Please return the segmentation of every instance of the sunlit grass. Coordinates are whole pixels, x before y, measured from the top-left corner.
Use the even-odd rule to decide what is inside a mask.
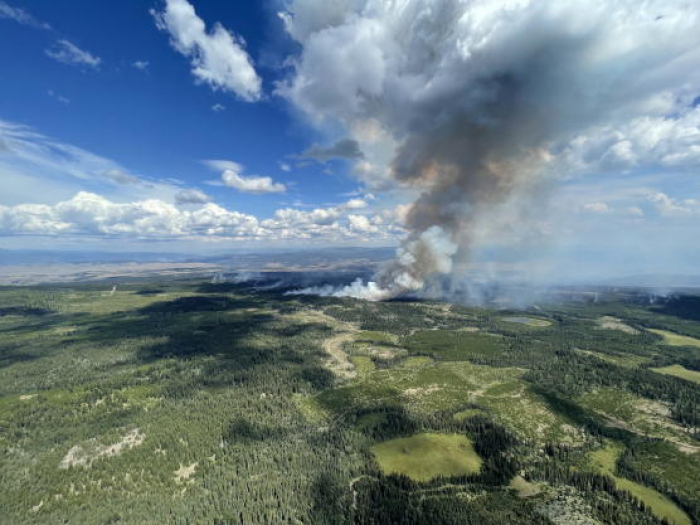
[[[663,337],[664,343],[673,346],[689,346],[696,347],[700,348],[700,339],[695,338],[682,335],[672,332],[663,330],[653,329],[649,329],[649,331]]]
[[[423,433],[404,438],[395,439],[373,446],[371,450],[384,474],[403,474],[416,481],[428,481],[439,476],[456,476],[477,473],[481,469],[482,460],[474,450],[471,441],[466,436],[457,434],[445,434]]]
[[[589,466],[596,471],[613,479],[618,489],[625,490],[645,503],[657,517],[664,519],[675,525],[692,525],[689,517],[674,503],[670,499],[653,489],[619,476],[615,474],[616,462],[624,450],[622,446],[614,443],[609,443],[603,448],[592,452],[589,456]]]
[[[700,384],[700,372],[695,371],[687,369],[681,365],[677,364],[658,368],[652,368],[653,371],[663,374],[681,378],[695,383]]]

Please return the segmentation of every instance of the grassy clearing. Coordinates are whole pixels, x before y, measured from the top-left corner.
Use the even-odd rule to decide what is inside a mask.
[[[640,332],[638,330],[626,324],[621,320],[617,318],[610,316],[604,316],[597,319],[596,323],[600,329],[617,330],[632,335],[638,334]]]
[[[687,369],[683,366],[678,364],[668,366],[659,368],[652,368],[651,370],[655,371],[655,372],[680,378],[699,384],[700,384],[700,372],[695,371]]]
[[[553,324],[547,320],[530,317],[513,316],[511,317],[504,317],[500,320],[507,323],[513,323],[522,324],[531,327],[542,328],[551,326]]]
[[[358,375],[362,377],[372,372],[376,369],[375,363],[369,357],[360,355],[350,356],[350,359],[353,364]]]
[[[295,407],[307,422],[314,424],[323,424],[328,422],[330,414],[311,396],[302,394],[293,394],[291,398]]]
[[[574,423],[565,416],[553,410],[549,403],[541,396],[530,389],[527,384],[520,381],[512,381],[498,384],[488,389],[484,393],[476,402],[488,410],[495,420],[513,432],[522,439],[533,443],[542,444],[549,442],[555,442],[573,444],[579,444],[584,437]]]
[[[432,358],[425,356],[409,356],[399,362],[396,367],[398,369],[418,369],[423,368],[430,365],[434,363],[434,361]]]
[[[521,378],[524,370],[515,368],[499,368],[465,362],[443,362],[421,357],[403,360],[399,366],[387,369],[378,369],[361,373],[348,385],[321,393],[317,398],[320,405],[330,412],[341,414],[350,409],[371,409],[383,406],[401,406],[410,412],[424,415],[444,410],[457,411],[454,417],[459,420],[478,414],[487,414],[521,438],[535,443],[558,442],[574,444],[581,441],[580,432],[571,421],[551,408],[546,400],[531,390]],[[475,410],[464,410],[465,405]]]
[[[470,439],[463,435],[455,434],[445,434],[423,433],[404,438],[395,439],[370,447],[382,471],[386,474],[404,474],[415,481],[424,482],[440,476],[450,477],[478,473],[481,467],[482,460],[474,450]]]
[[[386,362],[392,361],[401,355],[406,354],[406,350],[397,346],[398,336],[384,332],[376,331],[361,331],[353,333],[353,340],[345,343],[344,350],[351,355],[360,355],[369,356],[375,359]]]
[[[476,408],[472,408],[463,410],[453,414],[453,418],[457,421],[462,421],[470,418],[476,416],[482,416],[486,414],[483,410]]]
[[[434,362],[428,358],[410,363],[409,367],[404,366],[386,369],[378,369],[354,380],[346,386],[323,392],[319,396],[319,402],[328,409],[337,413],[345,412],[350,408],[362,409],[375,408],[384,404],[401,405],[411,411],[424,414],[442,410],[458,410],[483,395],[491,387],[517,379],[523,372],[517,369],[497,368],[465,362]]]
[[[700,348],[700,340],[692,337],[682,335],[672,332],[663,330],[653,329],[649,329],[649,331],[663,337],[665,344],[672,346],[688,346]]]
[[[649,437],[668,439],[683,443],[687,443],[689,439],[685,431],[670,418],[671,412],[668,406],[658,401],[653,401],[622,390],[611,388],[602,388],[578,397],[578,402],[581,406],[595,411],[605,416],[610,421],[610,425],[626,429],[635,433]]]
[[[527,498],[535,496],[541,493],[542,491],[539,485],[540,484],[529,482],[522,477],[518,475],[513,478],[509,483],[508,487],[516,491],[519,497],[523,498]]]
[[[383,344],[392,344],[396,343],[397,337],[394,335],[386,332],[374,331],[361,331],[355,335],[356,341],[361,342],[376,343]]]
[[[607,354],[585,350],[579,350],[581,353],[593,356],[604,361],[628,368],[637,368],[646,363],[650,362],[652,358],[630,354]]]
[[[653,489],[624,478],[615,475],[616,464],[618,459],[624,450],[622,446],[614,443],[610,443],[603,448],[589,454],[589,467],[601,474],[611,477],[619,489],[627,491],[645,503],[658,518],[665,519],[676,525],[692,525],[688,516],[674,503],[670,499]]]

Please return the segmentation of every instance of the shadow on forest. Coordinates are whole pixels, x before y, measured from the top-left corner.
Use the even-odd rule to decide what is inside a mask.
[[[27,353],[22,351],[22,347],[16,347],[17,351],[6,347],[1,349],[0,350],[0,369],[11,366],[18,363],[30,362],[45,356],[35,353]]]
[[[9,307],[0,307],[0,316],[36,316],[41,317],[53,313],[52,311],[47,309],[41,308],[35,308],[23,306],[11,306]]]
[[[116,345],[127,349],[131,346],[135,352],[132,362],[136,365],[154,363],[160,360],[174,358],[184,361],[208,355],[215,359],[196,364],[202,372],[167,388],[170,395],[185,395],[194,389],[226,387],[235,382],[247,381],[255,367],[286,363],[295,367],[297,380],[315,391],[328,387],[333,381],[332,375],[320,365],[321,352],[314,343],[331,334],[332,328],[322,323],[297,321],[284,322],[278,313],[291,313],[316,301],[265,293],[241,297],[223,295],[219,285],[205,285],[206,289],[220,292],[207,296],[182,297],[157,302],[139,309],[111,313],[97,316],[84,313],[43,315],[41,311],[34,317],[25,316],[20,325],[1,330],[19,338],[16,344],[9,338],[0,341],[0,368],[47,357],[75,343],[85,343],[102,346]],[[57,341],[51,334],[51,329],[78,324],[82,329]],[[21,336],[34,334],[44,330],[48,336],[27,342],[19,340]],[[149,288],[144,293],[155,294],[158,290]],[[272,301],[275,313],[268,309]],[[5,309],[12,312],[24,309]]]
[[[166,290],[162,289],[152,288],[154,289],[145,289],[135,292],[136,295],[145,296],[154,296],[166,292],[164,291]]]
[[[94,322],[80,337],[99,344],[128,344],[129,340],[137,341],[145,337],[161,338],[160,342],[143,346],[136,352],[136,359],[140,365],[164,359],[173,358],[185,360],[196,357],[211,356],[216,360],[198,364],[202,372],[191,380],[191,385],[178,384],[178,394],[200,387],[215,388],[246,380],[251,369],[258,366],[280,363],[304,364],[313,369],[316,364],[315,352],[300,352],[297,338],[307,336],[317,341],[333,330],[323,323],[302,323],[286,324],[280,321],[279,316],[265,311],[266,302],[258,297],[243,298],[216,295],[207,297],[186,297],[155,303],[138,310],[108,315]],[[328,382],[328,378],[309,372],[305,368],[299,371],[299,378],[316,390]]]
[[[700,297],[694,296],[682,296],[670,300],[662,306],[654,307],[649,309],[655,313],[677,317],[683,319],[695,321],[700,321]]]
[[[139,310],[140,313],[152,314],[153,313],[184,313],[207,312],[216,312],[239,309],[250,308],[255,308],[260,306],[260,302],[250,299],[245,299],[233,298],[226,296],[214,296],[210,297],[195,296],[191,297],[183,297],[170,301],[154,303]]]
[[[542,397],[550,408],[556,413],[568,419],[577,425],[585,427],[587,431],[594,435],[598,435],[625,442],[629,441],[635,435],[627,430],[607,425],[603,419],[599,415],[594,412],[586,410],[572,401],[566,399],[542,388],[533,386],[532,391]]]
[[[311,510],[311,523],[333,525],[343,525],[349,523],[348,510],[352,505],[350,493],[335,473],[328,472],[320,475],[313,483],[311,487],[313,502]]]
[[[257,288],[249,282],[242,283],[203,283],[196,288],[196,292],[209,294],[218,293],[233,293],[238,292],[254,294],[254,297],[258,298],[262,301],[274,301],[276,305],[288,303],[297,303],[307,306],[317,306],[334,304],[334,298],[310,295],[287,295],[286,292],[299,289],[296,287],[282,287],[268,290]]]
[[[8,313],[0,313],[0,315],[22,316],[21,325],[13,324],[0,329],[0,369],[19,363],[32,361],[49,356],[61,350],[61,345],[56,345],[49,332],[46,337],[36,340],[32,340],[31,344],[22,340],[23,336],[35,334],[68,325],[79,324],[87,315],[82,313],[62,315],[52,311],[38,308],[14,307],[7,307],[0,310]]]

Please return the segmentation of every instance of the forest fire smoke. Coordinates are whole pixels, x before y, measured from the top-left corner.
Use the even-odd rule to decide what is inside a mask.
[[[410,206],[404,223],[408,233],[393,262],[377,274],[375,282],[307,292],[380,300],[423,287],[429,275],[451,273],[455,262],[467,260],[484,231],[498,235],[492,219],[499,217],[513,230],[528,224],[530,213],[540,202],[550,181],[586,169],[570,160],[572,149],[598,126],[620,128],[635,119],[665,115],[679,104],[691,105],[700,74],[689,72],[689,64],[698,62],[700,35],[698,10],[681,1],[634,1],[478,0],[348,0],[330,3],[312,0],[292,0],[282,15],[289,34],[303,46],[292,78],[278,90],[316,122],[334,121],[350,131],[371,120],[381,129],[393,161],[373,171],[376,184],[413,189],[418,196]]]

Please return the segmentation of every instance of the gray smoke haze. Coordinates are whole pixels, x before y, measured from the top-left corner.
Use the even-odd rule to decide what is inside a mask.
[[[414,189],[417,196],[406,214],[407,237],[398,251],[396,259],[376,276],[376,282],[354,284],[341,289],[311,291],[322,294],[384,299],[409,290],[421,290],[432,275],[453,274],[455,267],[469,262],[475,248],[490,240],[535,236],[551,182],[591,171],[603,160],[595,155],[579,155],[579,146],[594,141],[601,128],[615,136],[619,154],[632,152],[635,138],[624,134],[640,120],[659,123],[658,132],[674,136],[667,119],[681,119],[697,109],[692,102],[700,91],[700,9],[690,1],[574,0],[433,0],[290,0],[281,15],[289,34],[303,47],[291,78],[277,89],[320,126],[332,121],[353,133],[365,151],[364,182]],[[383,165],[366,166],[381,158],[391,159]]]

